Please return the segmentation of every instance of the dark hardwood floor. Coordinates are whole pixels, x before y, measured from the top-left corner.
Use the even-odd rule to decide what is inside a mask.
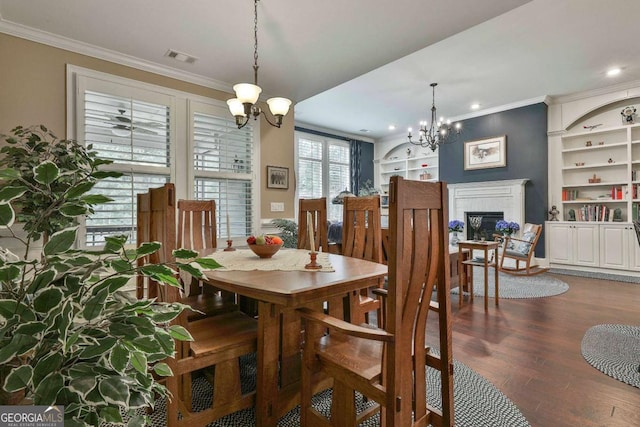
[[[533,427],[640,426],[640,390],[616,380],[595,369],[583,359],[580,348],[583,335],[591,326],[610,323],[640,325],[640,284],[634,284],[563,275],[552,275],[570,284],[569,291],[559,296],[531,299],[500,299],[500,307],[495,307],[493,298],[489,300],[489,309],[486,313],[483,308],[483,299],[476,297],[472,305],[466,299],[463,307],[459,310],[457,296],[452,295],[453,327],[453,357],[470,367],[490,381],[515,403]],[[437,319],[430,317],[430,332],[436,333]]]

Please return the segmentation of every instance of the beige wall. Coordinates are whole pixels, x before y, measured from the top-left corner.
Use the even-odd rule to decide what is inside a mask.
[[[124,66],[0,33],[0,126],[0,133],[6,133],[19,124],[25,126],[40,124],[46,125],[57,135],[61,137],[66,136],[66,65],[70,64],[145,82],[224,101],[231,97],[228,93]],[[272,127],[262,119],[260,164],[261,184],[261,218],[294,217],[294,119],[292,110],[284,120],[282,128],[278,129]],[[288,167],[290,171],[290,185],[288,190],[266,189],[266,165]],[[270,212],[270,202],[285,202],[285,212]]]

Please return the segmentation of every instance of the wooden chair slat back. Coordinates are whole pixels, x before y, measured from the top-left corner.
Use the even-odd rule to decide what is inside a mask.
[[[216,204],[214,200],[186,200],[182,199],[178,201],[178,232],[177,247],[195,250],[217,248]]]
[[[343,255],[372,261],[382,263],[383,258],[381,230],[380,195],[365,197],[344,197],[343,214],[342,251]]]
[[[310,249],[310,245],[307,218],[307,212],[310,212],[312,216],[312,225],[314,232],[314,236],[315,250],[325,252],[329,250],[327,237],[328,233],[327,216],[327,206],[326,197],[314,199],[299,199],[298,222],[298,241],[297,245],[298,249]]]
[[[150,224],[151,218],[150,195],[149,193],[137,194],[137,214],[136,241],[138,246],[144,242],[150,242]],[[145,278],[139,274],[136,279],[136,298],[141,299],[145,297]],[[147,256],[138,259],[137,264],[139,266],[143,265],[149,261],[149,257]],[[157,289],[148,289],[148,298],[155,298],[157,295]]]
[[[405,180],[400,177],[392,177],[390,185],[390,216],[388,261],[389,265],[388,302],[386,317],[386,329],[395,335],[395,344],[388,346],[385,361],[388,365],[384,371],[388,395],[400,397],[402,402],[414,402],[413,408],[409,407],[399,412],[386,411],[387,425],[411,425],[412,409],[415,420],[427,415],[425,372],[425,362],[428,352],[425,341],[427,317],[433,290],[437,286],[441,314],[450,315],[449,290],[448,218],[446,183],[433,183]],[[452,364],[450,340],[451,336],[450,325],[444,325],[446,330],[440,332],[442,363]]]
[[[176,248],[175,190],[173,183],[167,183],[163,187],[151,189],[146,193],[138,194],[137,221],[137,236],[139,236],[138,245],[147,242],[159,242],[163,245],[160,250],[140,262],[169,263],[174,261],[173,252]],[[147,297],[152,298],[158,298],[163,301],[170,302],[180,301],[180,291],[176,287],[160,286],[152,280],[147,280]],[[145,280],[139,277],[137,284],[137,294],[144,293],[143,289]]]

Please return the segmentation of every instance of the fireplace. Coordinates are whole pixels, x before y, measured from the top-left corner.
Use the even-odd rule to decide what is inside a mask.
[[[525,222],[525,185],[528,179],[491,181],[448,184],[449,192],[449,219],[464,220],[467,233],[470,228],[466,214],[472,212],[478,213],[487,212],[499,212],[503,214],[502,219],[516,222],[522,226]],[[493,234],[494,229],[487,231],[489,238]],[[483,226],[488,226],[483,218]],[[490,227],[495,227],[495,222]],[[468,235],[472,237],[473,233]]]
[[[478,232],[480,236],[486,237],[486,240],[493,240],[493,234],[495,231],[496,222],[504,219],[504,212],[492,211],[470,211],[465,213],[466,240],[473,240],[474,236],[474,231],[470,224],[469,217],[476,216],[481,216],[482,220],[480,228]]]

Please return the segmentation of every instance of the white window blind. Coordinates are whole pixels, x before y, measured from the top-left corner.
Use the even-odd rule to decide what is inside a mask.
[[[153,187],[159,187],[170,180],[171,150],[170,106],[85,89],[83,96],[84,141],[100,158],[112,160],[114,163],[105,168],[125,173],[120,179],[105,179],[98,183],[91,192],[106,195],[115,201],[96,206],[95,213],[86,218],[86,230],[85,245],[90,246],[98,246],[104,244],[104,236],[116,234],[129,234],[131,243],[135,241],[136,205],[136,195]]]
[[[346,189],[350,189],[350,150],[348,142],[304,133],[297,133],[297,159],[298,199],[327,197],[328,203],[327,215],[330,221],[342,221],[342,205],[335,205],[330,202],[337,194]]]
[[[86,246],[100,246],[104,244],[104,237],[117,234],[128,234],[130,237],[129,241],[134,243],[136,235],[135,229],[137,202],[137,194],[145,192],[150,188],[160,187],[169,181],[169,176],[130,173],[116,179],[110,178],[102,180],[93,188],[92,192],[102,194],[114,200],[112,202],[95,207],[95,213],[86,220]]]
[[[343,190],[350,189],[350,146],[346,143],[328,141],[328,164],[329,186],[329,194],[328,198],[332,199]],[[329,220],[341,221],[343,217],[342,205],[338,205],[329,203],[327,214]]]
[[[192,113],[193,129],[194,198],[199,199],[215,199],[217,208],[218,237],[225,239],[235,236],[246,236],[252,234],[253,214],[253,196],[254,130],[251,124],[239,130],[231,117],[221,116],[196,111]]]
[[[299,198],[318,198],[323,196],[323,142],[300,138],[298,142],[298,172],[299,186],[298,190]]]

